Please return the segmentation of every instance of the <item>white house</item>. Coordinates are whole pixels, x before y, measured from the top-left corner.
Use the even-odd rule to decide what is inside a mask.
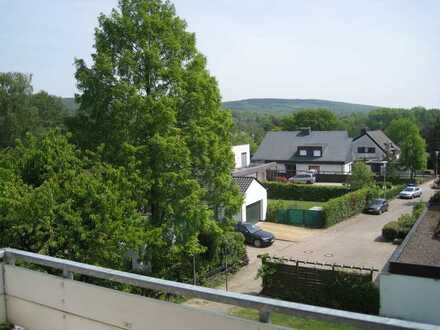
[[[259,181],[252,177],[233,177],[240,190],[244,198],[244,202],[239,213],[235,217],[238,222],[247,222],[254,223],[266,220],[267,204],[267,192],[263,185]]]
[[[440,326],[440,210],[429,209],[426,214],[419,219],[403,242],[392,255],[386,268],[380,275],[379,279],[380,287],[380,315],[388,317],[435,324]]]
[[[359,136],[353,139],[353,146],[352,150],[353,156],[353,160],[365,160],[367,164],[369,164],[372,170],[377,173],[383,173],[384,160],[389,158],[398,159],[400,154],[400,150],[398,146],[392,142],[382,130],[368,130],[364,128]]]
[[[243,144],[245,145],[240,145],[232,146],[232,151],[234,155],[235,165],[235,169],[239,169],[247,167],[249,167],[250,163],[250,145],[248,144]]]
[[[253,161],[262,163],[275,162],[277,165],[277,172],[292,176],[299,172],[313,170],[319,173],[328,174],[347,174],[351,173],[352,158],[352,140],[346,131],[313,131],[309,128],[304,128],[297,131],[284,131],[268,132],[253,157]]]

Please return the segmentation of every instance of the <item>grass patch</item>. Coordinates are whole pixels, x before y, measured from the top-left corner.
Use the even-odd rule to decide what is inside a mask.
[[[310,201],[292,200],[282,200],[285,204],[287,208],[307,209],[309,209],[316,206],[321,206],[325,203],[323,202]],[[276,202],[281,200],[273,199],[268,199],[268,204]]]
[[[272,324],[280,326],[293,328],[301,330],[318,330],[322,329],[327,330],[355,330],[360,329],[354,327],[339,323],[333,322],[328,322],[306,318],[292,316],[279,313],[272,313]],[[253,320],[258,320],[259,316],[258,311],[253,309],[241,308],[232,308],[229,313],[230,315],[246,319]]]

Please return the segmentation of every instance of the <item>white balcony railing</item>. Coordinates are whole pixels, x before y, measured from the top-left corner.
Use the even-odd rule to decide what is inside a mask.
[[[337,310],[218,290],[185,284],[113,270],[47,256],[11,249],[1,249],[0,254],[0,322],[7,320],[28,330],[83,329],[87,330],[122,329],[177,329],[181,330],[192,329],[209,330],[226,329],[280,329],[270,324],[270,313],[275,311],[287,314],[303,316],[319,319],[340,322],[368,329],[437,329],[431,325]],[[113,281],[164,292],[200,298],[221,303],[256,309],[260,311],[261,322],[250,321],[210,312],[118,291],[74,280],[73,274],[80,274],[95,278]],[[18,261],[44,266],[62,271],[63,276],[56,276],[18,266]]]

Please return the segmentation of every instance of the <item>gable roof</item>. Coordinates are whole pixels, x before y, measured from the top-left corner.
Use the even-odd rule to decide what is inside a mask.
[[[235,182],[239,187],[241,193],[243,194],[247,191],[249,187],[252,183],[256,179],[252,177],[246,177],[234,176],[233,178]]]
[[[365,135],[369,136],[382,150],[382,151],[386,152],[387,148],[387,145],[392,147],[391,148],[395,150],[399,150],[401,149],[381,130],[368,130],[352,140],[355,141],[361,137]]]
[[[352,140],[346,131],[311,131],[310,134],[306,134],[302,131],[279,131],[275,132],[268,132],[259,147],[252,160],[277,161],[310,162],[320,163],[325,162],[346,163],[352,161]],[[322,157],[317,157],[299,156],[297,148],[301,146],[308,147],[322,147]]]

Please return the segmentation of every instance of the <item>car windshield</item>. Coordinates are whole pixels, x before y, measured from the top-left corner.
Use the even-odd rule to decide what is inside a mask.
[[[406,192],[411,192],[415,190],[415,188],[413,187],[408,187],[403,190]]]
[[[383,200],[379,199],[376,199],[372,200],[370,204],[373,205],[379,205],[383,203]]]
[[[250,233],[254,233],[260,231],[261,229],[257,226],[253,224],[244,224],[244,226]]]

